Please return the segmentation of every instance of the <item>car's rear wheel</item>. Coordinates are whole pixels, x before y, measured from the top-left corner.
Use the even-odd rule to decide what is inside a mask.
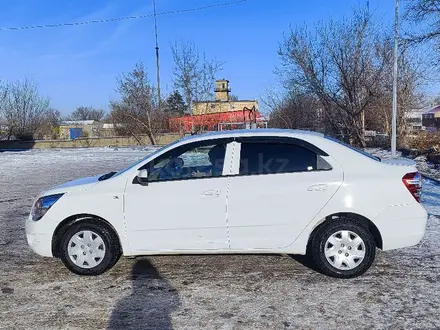
[[[60,257],[67,268],[74,273],[81,275],[98,275],[103,273],[112,267],[118,260],[121,253],[120,250],[119,242],[114,232],[104,225],[101,225],[95,222],[85,220],[75,223],[68,228],[61,239],[60,246],[61,250]]]
[[[350,278],[362,275],[370,268],[375,258],[376,246],[374,238],[368,229],[364,225],[353,219],[344,218],[340,218],[323,224],[314,232],[309,247],[309,253],[319,270],[323,273],[330,276],[340,278]]]

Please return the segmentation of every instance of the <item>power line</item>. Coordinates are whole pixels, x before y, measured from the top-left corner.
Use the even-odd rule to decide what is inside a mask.
[[[118,22],[120,21],[144,19],[154,17],[154,14],[144,14],[146,15],[129,16],[116,18],[97,20],[85,21],[81,22],[65,23],[59,23],[39,25],[35,25],[15,27],[6,27],[0,28],[0,31],[12,31],[25,30],[47,28],[69,27],[74,26],[80,26],[96,24]],[[168,12],[157,13],[157,16],[161,16],[175,14],[191,12],[213,8],[227,6],[245,2],[249,0],[236,0],[238,1],[233,1],[222,3],[193,8],[177,10],[167,11]]]

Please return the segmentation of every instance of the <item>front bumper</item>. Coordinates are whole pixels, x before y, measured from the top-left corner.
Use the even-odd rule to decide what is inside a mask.
[[[26,220],[25,227],[26,231],[27,241],[32,250],[36,253],[42,256],[49,257],[53,257],[52,252],[52,235],[53,231],[47,224],[47,219],[42,219],[36,222],[29,218]]]

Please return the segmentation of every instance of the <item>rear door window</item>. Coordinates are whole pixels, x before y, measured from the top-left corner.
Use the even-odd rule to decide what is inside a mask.
[[[260,142],[242,143],[241,148],[240,168],[239,175],[249,175],[272,174],[283,173],[302,172],[318,170],[328,170],[332,168],[327,162],[313,151],[301,146],[294,144],[274,142]]]

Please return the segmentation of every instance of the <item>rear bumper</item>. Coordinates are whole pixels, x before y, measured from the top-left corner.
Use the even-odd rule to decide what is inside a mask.
[[[418,202],[417,204],[393,206],[386,209],[375,219],[374,223],[377,226],[382,237],[383,249],[384,251],[417,245],[423,238],[425,233],[428,215],[425,209]]]

